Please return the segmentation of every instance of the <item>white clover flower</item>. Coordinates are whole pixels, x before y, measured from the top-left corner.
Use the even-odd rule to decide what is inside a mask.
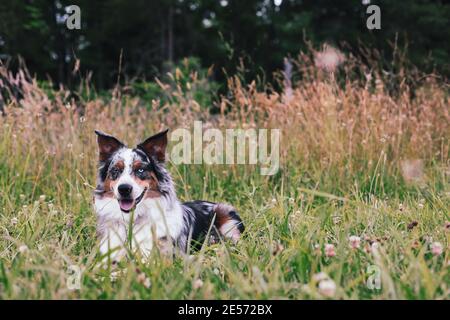
[[[318,289],[319,293],[324,296],[330,298],[334,297],[336,292],[336,285],[333,280],[330,279],[326,279],[319,282]]]
[[[322,272],[315,274],[312,278],[314,282],[319,282],[323,280],[325,280],[329,278],[327,274],[325,272]]]
[[[196,279],[193,283],[193,289],[198,289],[202,287],[204,283],[203,282],[201,279]]]
[[[325,244],[325,255],[328,257],[334,257],[336,255],[335,250],[335,246],[332,244]]]
[[[356,249],[360,248],[361,238],[358,236],[353,235],[349,237],[349,240],[350,246],[352,249]]]
[[[430,246],[432,254],[436,256],[438,256],[442,254],[443,252],[443,245],[439,242],[433,242]]]

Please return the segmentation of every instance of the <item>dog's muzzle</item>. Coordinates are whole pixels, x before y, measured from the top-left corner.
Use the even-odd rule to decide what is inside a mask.
[[[147,190],[147,188],[144,188],[144,189],[140,195],[135,199],[126,199],[126,198],[118,200],[120,208],[123,212],[128,213],[138,205],[142,200]]]

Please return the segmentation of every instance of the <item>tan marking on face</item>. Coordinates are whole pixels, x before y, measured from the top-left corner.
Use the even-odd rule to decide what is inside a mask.
[[[232,220],[232,218],[229,213],[230,213],[230,211],[234,210],[234,208],[228,205],[224,204],[219,204],[215,207],[216,219],[215,223],[220,229],[220,226],[224,225],[227,222],[231,220]]]
[[[145,198],[157,198],[161,197],[161,193],[159,191],[158,186],[159,184],[155,174],[153,173],[155,172],[150,172],[150,179],[146,180],[148,181],[148,190],[145,196]]]
[[[143,190],[145,188],[150,189],[150,182],[149,184],[150,180],[148,179],[142,180],[136,176],[133,176],[133,179],[136,183],[137,184],[142,187]]]
[[[124,161],[122,160],[120,160],[116,162],[114,166],[118,169],[123,170],[125,166]]]
[[[135,160],[132,165],[132,170],[134,171],[140,168],[142,163],[140,160]]]
[[[108,177],[105,180],[104,184],[104,188],[105,194],[111,194],[112,197],[113,195],[113,188],[114,188],[116,184],[118,179],[114,180],[111,180],[108,175]]]

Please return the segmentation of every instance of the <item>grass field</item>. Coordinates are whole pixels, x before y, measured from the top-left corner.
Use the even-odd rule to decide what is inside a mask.
[[[0,122],[0,299],[341,299],[450,299],[449,234],[450,178],[449,155],[450,117],[448,85],[426,76],[413,88],[406,82],[400,82],[395,94],[389,92],[390,81],[374,71],[369,79],[352,80],[350,68],[340,82],[325,72],[320,72],[304,58],[298,68],[302,77],[282,94],[264,92],[253,83],[245,84],[237,77],[229,79],[229,94],[218,102],[219,113],[212,115],[194,100],[192,93],[198,80],[192,75],[188,88],[162,85],[170,99],[147,103],[117,87],[108,98],[93,97],[87,84],[76,93],[65,90],[44,90],[24,72],[13,77],[3,66],[0,73],[20,89],[20,98],[9,101]],[[92,198],[97,158],[94,128],[113,134],[132,144],[162,128],[191,127],[194,120],[200,120],[220,129],[237,127],[282,128],[281,170],[273,176],[261,176],[257,167],[238,165],[169,165],[180,200],[199,199],[230,202],[237,207],[246,225],[246,231],[239,244],[221,243],[206,247],[186,258],[160,256],[157,251],[146,265],[131,257],[114,269],[104,270],[99,267]],[[71,286],[77,267],[81,272],[80,289],[71,290]],[[0,87],[5,94],[8,90],[4,80]]]

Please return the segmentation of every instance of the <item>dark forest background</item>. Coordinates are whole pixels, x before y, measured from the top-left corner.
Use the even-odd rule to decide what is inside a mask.
[[[367,30],[366,25],[366,6],[359,0],[332,1],[326,0],[132,0],[93,1],[89,0],[0,0],[0,59],[12,68],[17,67],[21,56],[32,74],[43,80],[49,79],[71,86],[92,71],[92,83],[99,89],[109,88],[116,83],[120,65],[122,81],[136,79],[151,81],[157,76],[165,73],[172,64],[185,57],[196,57],[195,61],[204,69],[213,66],[211,76],[220,83],[224,81],[224,71],[231,74],[244,64],[247,72],[252,77],[260,75],[270,79],[273,71],[283,67],[283,57],[297,55],[309,42],[317,47],[326,42],[359,56],[362,48],[379,49],[382,59],[390,59],[395,41],[399,47],[406,51],[411,62],[426,72],[436,71],[444,75],[449,76],[450,40],[450,6],[444,1],[409,0],[405,1],[369,1],[381,7],[381,30]],[[67,5],[75,4],[81,7],[81,30],[67,30],[64,19]],[[77,60],[81,62],[79,72],[72,74]]]

